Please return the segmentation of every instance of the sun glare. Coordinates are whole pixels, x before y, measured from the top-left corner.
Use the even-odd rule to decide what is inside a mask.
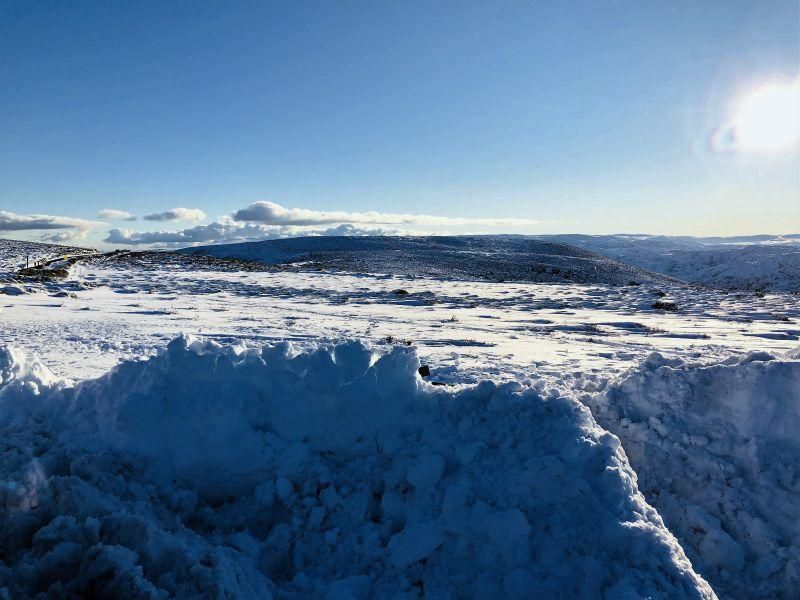
[[[732,135],[736,149],[743,151],[774,151],[786,149],[798,142],[798,118],[800,95],[800,82],[796,80],[789,84],[780,85],[776,84],[765,86],[753,92],[744,98],[738,106],[732,126]]]

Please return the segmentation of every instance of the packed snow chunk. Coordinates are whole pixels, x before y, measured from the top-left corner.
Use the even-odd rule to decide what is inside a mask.
[[[325,600],[365,600],[369,599],[370,579],[365,576],[353,576],[344,579],[338,580],[332,583],[328,589]]]
[[[21,350],[14,348],[2,346],[0,350],[0,425],[6,419],[18,414],[25,414],[24,406],[20,411],[13,410],[13,405],[25,402],[27,398],[37,396],[41,393],[67,386],[71,382],[56,376],[47,369],[38,358],[28,356]]]
[[[499,548],[507,548],[511,547],[516,543],[527,538],[531,531],[531,527],[527,521],[523,513],[516,509],[504,510],[488,516],[485,521],[489,536]]]
[[[567,395],[541,395],[535,386],[483,382],[473,387],[450,389],[428,385],[417,376],[419,362],[413,349],[399,347],[379,357],[367,344],[352,341],[298,353],[287,343],[256,350],[179,338],[150,360],[124,362],[106,375],[69,387],[17,352],[4,350],[0,412],[4,434],[0,470],[5,511],[0,514],[0,592],[11,597],[70,596],[291,598],[498,597],[633,597],[714,598],[714,592],[695,571],[675,538],[637,490],[636,477],[615,438],[596,425],[588,409]],[[737,560],[720,536],[713,538],[717,559],[730,565]],[[762,562],[762,573],[777,567]]]
[[[443,538],[436,522],[419,523],[405,529],[392,537],[388,544],[391,560],[395,567],[404,568],[427,557],[432,552],[443,543]]]
[[[800,586],[800,455],[800,362],[793,353],[782,359],[763,352],[756,352],[709,367],[654,355],[601,395],[587,398],[599,423],[618,435],[637,474],[639,487],[658,509],[670,530],[676,534],[696,568],[727,598],[793,598]]]
[[[409,470],[407,478],[408,482],[412,485],[419,488],[433,488],[440,480],[444,471],[445,463],[443,456],[435,454],[427,454],[419,457]]]

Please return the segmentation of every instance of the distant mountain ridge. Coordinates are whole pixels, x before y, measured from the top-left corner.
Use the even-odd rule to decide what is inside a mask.
[[[559,242],[539,240],[522,236],[370,236],[359,237],[322,236],[291,238],[188,248],[177,251],[183,254],[231,258],[269,264],[288,264],[309,263],[322,269],[455,279],[474,279],[504,281],[560,282],[620,285],[667,282],[673,282],[670,278],[619,262],[597,253]]]
[[[233,258],[261,264],[300,267],[300,263],[314,263],[314,268],[461,279],[626,284],[630,283],[683,282],[721,289],[800,292],[800,234],[717,237],[660,236],[640,234],[588,235],[582,233],[533,236],[509,235],[463,236],[315,236],[193,247],[176,250],[173,256],[201,255],[220,258]],[[25,263],[26,256],[33,260],[92,251],[86,248],[45,243],[0,239],[0,279],[7,279]]]
[[[536,239],[571,244],[641,268],[665,274],[681,280],[716,288],[775,291],[800,291],[800,234],[694,238],[685,236],[611,235],[597,236],[573,234],[536,236]]]

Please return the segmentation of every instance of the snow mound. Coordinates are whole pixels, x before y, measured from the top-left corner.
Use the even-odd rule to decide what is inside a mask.
[[[655,510],[645,502],[617,438],[597,426],[588,410],[573,398],[551,393],[545,398],[532,385],[484,383],[455,391],[431,387],[416,375],[419,362],[413,349],[399,347],[380,357],[358,340],[297,354],[289,344],[255,349],[198,342],[183,336],[150,360],[123,363],[102,377],[72,387],[17,351],[0,351],[0,426],[4,427],[0,495],[6,509],[0,515],[0,593],[16,598],[45,593],[51,596],[299,598],[500,597],[712,598],[715,594],[697,574]]]
[[[800,580],[800,503],[796,500],[800,487],[800,361],[787,357],[781,360],[762,352],[755,353],[714,366],[700,366],[655,354],[603,395],[588,400],[599,423],[619,436],[639,479],[639,488],[658,509],[671,531],[675,533],[698,570],[727,598],[795,598]]]

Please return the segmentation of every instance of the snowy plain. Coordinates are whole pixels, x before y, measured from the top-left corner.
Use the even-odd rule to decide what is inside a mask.
[[[142,597],[558,597],[792,597],[800,581],[799,447],[800,419],[800,306],[792,292],[717,291],[654,278],[638,285],[508,282],[333,271],[301,264],[287,270],[190,257],[145,254],[97,258],[73,264],[65,281],[9,284],[27,293],[0,295],[0,416],[3,428],[3,553],[0,586],[11,597],[103,594]],[[416,372],[421,363],[430,367],[425,381]]]

